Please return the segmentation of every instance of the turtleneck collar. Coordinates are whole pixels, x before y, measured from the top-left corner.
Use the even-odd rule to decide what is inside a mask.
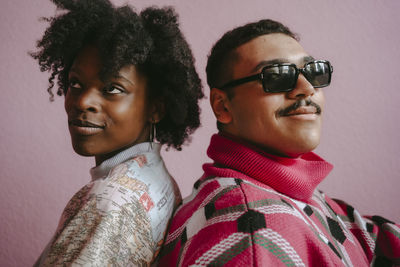
[[[122,151],[110,158],[104,161],[100,165],[93,167],[90,171],[91,176],[93,181],[97,179],[106,177],[112,168],[121,163],[136,156],[146,153],[154,153],[160,155],[161,144],[157,143],[153,143],[151,147],[149,142],[137,144]]]
[[[213,164],[204,164],[203,169],[205,172],[205,176],[232,177],[243,179],[253,178],[279,192],[293,198],[305,201],[310,199],[316,187],[329,173],[334,167],[313,152],[306,153],[294,158],[281,157],[255,150],[244,144],[239,143],[219,134],[214,134],[211,139],[210,145],[207,151],[208,156],[215,161]]]

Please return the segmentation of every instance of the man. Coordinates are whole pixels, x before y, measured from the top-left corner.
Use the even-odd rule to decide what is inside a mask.
[[[324,99],[323,88],[330,84],[333,68],[329,62],[315,59],[307,53],[299,43],[296,36],[284,25],[270,20],[261,20],[235,29],[225,34],[215,45],[209,57],[207,67],[207,79],[211,89],[210,102],[218,123],[219,134],[213,136],[207,153],[214,163],[203,165],[204,175],[195,185],[192,194],[177,211],[171,224],[160,263],[176,266],[198,266],[219,265],[240,266],[367,266],[371,265],[381,266],[400,264],[400,227],[381,217],[362,218],[357,211],[343,202],[331,199],[314,188],[331,172],[332,166],[311,151],[320,143],[321,115],[324,110]]]

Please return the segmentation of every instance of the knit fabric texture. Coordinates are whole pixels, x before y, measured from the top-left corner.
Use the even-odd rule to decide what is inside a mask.
[[[213,135],[208,151],[209,157],[214,160],[214,164],[204,164],[204,176],[195,183],[193,192],[177,210],[170,226],[168,235],[161,253],[161,263],[166,266],[352,266],[394,266],[400,263],[400,231],[399,226],[381,217],[363,217],[352,207],[344,202],[330,198],[314,188],[330,173],[332,166],[314,153],[308,153],[296,158],[285,158],[274,156],[229,139],[220,135]]]

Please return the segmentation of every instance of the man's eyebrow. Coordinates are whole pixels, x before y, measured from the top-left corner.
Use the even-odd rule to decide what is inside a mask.
[[[254,72],[266,66],[274,64],[288,63],[289,61],[288,59],[280,58],[276,58],[278,59],[269,60],[265,60],[261,61],[258,65],[257,63],[256,67],[251,71]]]
[[[311,56],[304,56],[306,57],[302,57],[304,58],[302,59],[304,64],[309,63],[307,62],[315,61],[315,58]]]
[[[257,63],[256,67],[251,71],[254,72],[266,66],[276,64],[288,63],[290,62],[288,59],[284,58],[276,58],[278,59],[269,60],[265,61],[267,60],[261,61],[258,65]],[[306,56],[301,59],[301,62],[305,64],[307,63],[315,60],[315,58],[311,56]]]

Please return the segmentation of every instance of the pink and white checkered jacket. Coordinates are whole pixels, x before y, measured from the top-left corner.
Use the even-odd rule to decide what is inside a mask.
[[[341,201],[332,199],[315,189],[331,170],[332,166],[314,153],[308,153],[296,158],[284,158],[270,155],[219,135],[213,135],[208,153],[215,163],[203,165],[205,173],[201,179],[196,182],[192,193],[176,211],[159,261],[160,266],[353,266],[394,266],[400,263],[400,231],[399,226],[379,216],[363,217],[352,207]]]

